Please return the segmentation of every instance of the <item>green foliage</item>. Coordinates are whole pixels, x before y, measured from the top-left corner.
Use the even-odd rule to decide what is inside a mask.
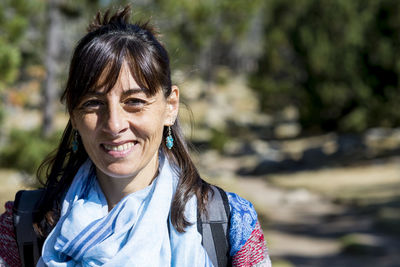
[[[4,110],[0,108],[0,124],[1,126],[5,118],[5,114]],[[0,133],[1,135],[1,130]]]
[[[338,130],[343,131],[362,131],[369,127],[380,126],[391,127],[398,126],[400,122],[400,114],[396,109],[400,99],[398,91],[400,68],[400,39],[399,34],[400,26],[400,2],[393,0],[382,1],[366,0],[347,1],[343,0],[331,1],[305,0],[293,2],[289,0],[270,0],[265,8],[264,25],[264,54],[260,60],[258,71],[251,76],[250,85],[261,95],[263,111],[275,112],[288,105],[294,105],[298,107],[302,124],[305,129],[317,129],[324,131]]]
[[[210,147],[217,150],[217,151],[222,152],[226,143],[229,141],[229,137],[227,133],[222,130],[215,129],[211,129],[211,137],[209,143],[210,143]]]
[[[242,60],[251,56],[254,52],[254,42],[249,35],[254,25],[252,18],[260,16],[259,11],[260,6],[264,5],[264,0],[258,0],[246,1],[240,0],[221,0],[217,1],[209,0],[200,1],[182,0],[177,0],[173,1],[156,1],[149,12],[153,15],[163,34],[162,39],[167,43],[167,47],[171,55],[173,67],[185,68],[192,72],[194,65],[196,73],[208,79],[214,79],[213,74],[216,67],[221,66],[227,66],[235,70],[239,70],[243,67]]]
[[[29,24],[28,23],[30,17],[36,12],[39,5],[38,0],[5,0],[0,2],[0,78],[0,92],[9,84],[15,81],[17,77],[21,60],[21,48],[19,45],[24,36]]]
[[[17,48],[7,43],[6,43],[0,39],[0,88],[6,84],[8,84],[12,82],[16,79],[18,73],[18,69],[21,61],[21,57],[20,53]]]
[[[399,102],[400,46],[400,2],[395,0],[376,1],[372,0],[329,0],[325,1],[313,0],[251,0],[206,0],[202,1],[180,0],[169,1],[158,0],[154,1],[137,1],[132,3],[134,20],[150,20],[160,29],[162,39],[169,51],[173,69],[181,68],[189,74],[194,73],[210,80],[222,83],[230,78],[218,74],[217,70],[222,66],[230,69],[232,74],[240,73],[246,75],[251,72],[250,84],[259,94],[263,113],[278,113],[284,106],[296,106],[299,111],[302,128],[308,131],[330,131],[359,132],[373,126],[396,127],[400,124],[400,112],[396,109]],[[17,80],[22,65],[26,65],[31,49],[39,54],[34,58],[43,58],[43,51],[27,41],[26,34],[27,30],[42,36],[43,29],[37,30],[31,22],[45,17],[47,1],[35,0],[0,0],[0,91]],[[82,36],[84,26],[99,8],[103,10],[110,6],[116,8],[132,2],[127,0],[73,0],[60,2],[60,10],[73,34],[67,35],[62,46],[64,50],[58,62],[68,62],[73,46],[70,41]]]
[[[17,79],[22,59],[22,53],[20,43],[27,29],[28,25],[29,15],[32,15],[36,11],[35,7],[39,0],[2,0],[0,3],[0,101],[3,101],[3,97],[5,88]],[[4,118],[3,104],[0,102],[0,126]]]
[[[59,139],[60,139],[60,133],[55,134],[48,139],[43,139],[39,130],[26,131],[14,129],[10,134],[7,142],[0,152],[0,167],[5,168],[13,168],[30,174],[34,174],[41,163],[49,153],[55,149]]]

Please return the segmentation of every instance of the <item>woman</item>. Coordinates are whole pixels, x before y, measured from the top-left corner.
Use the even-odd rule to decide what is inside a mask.
[[[198,232],[197,218],[198,212],[202,216],[208,212],[207,206],[212,198],[212,187],[201,179],[190,157],[177,120],[179,104],[179,89],[171,84],[168,54],[147,24],[129,24],[129,6],[110,17],[108,12],[102,17],[98,14],[94,23],[89,26],[89,33],[80,40],[73,55],[67,85],[62,97],[66,104],[70,117],[56,154],[47,161],[47,181],[33,217],[35,229],[44,241],[41,257],[37,266],[97,266],[101,265],[114,266],[214,266],[202,244],[202,235]],[[233,266],[270,266],[262,233],[253,207],[249,202],[232,193],[227,193],[230,208],[229,257]],[[0,234],[1,241],[0,256],[5,263],[11,266],[19,266],[20,262],[12,221],[13,203],[9,201],[0,220]]]

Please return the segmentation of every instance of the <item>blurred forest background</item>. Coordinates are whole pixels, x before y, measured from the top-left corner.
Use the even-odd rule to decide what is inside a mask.
[[[132,3],[134,20],[150,20],[160,31],[162,40],[170,53],[174,82],[180,87],[183,101],[192,110],[194,122],[191,126],[189,109],[182,106],[181,117],[188,137],[196,149],[193,154],[204,177],[251,200],[257,208],[274,266],[397,266],[400,261],[400,91],[400,0],[297,0],[139,0],[133,1],[85,0],[1,0],[0,7],[0,201],[12,200],[17,189],[37,186],[35,170],[46,155],[55,148],[68,119],[64,107],[58,100],[66,80],[72,50],[97,11]]]

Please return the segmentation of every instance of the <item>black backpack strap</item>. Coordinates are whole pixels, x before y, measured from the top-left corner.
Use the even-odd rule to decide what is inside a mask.
[[[198,218],[197,225],[199,233],[202,234],[202,244],[214,266],[221,267],[230,266],[231,264],[229,253],[230,248],[229,243],[229,229],[230,209],[228,199],[225,191],[216,186],[211,186],[214,193],[210,192],[209,199],[207,206],[208,216],[201,214],[198,210]]]
[[[44,191],[42,188],[37,190],[26,190],[18,191],[15,197],[14,205],[13,210],[13,220],[16,238],[18,246],[21,261],[23,266],[28,267],[35,266],[41,255],[41,248],[43,244],[40,242],[38,237],[33,227],[33,214],[36,210],[35,209],[37,203],[41,197]]]

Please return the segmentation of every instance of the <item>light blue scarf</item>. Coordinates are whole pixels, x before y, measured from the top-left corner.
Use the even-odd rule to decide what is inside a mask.
[[[173,227],[169,218],[171,201],[177,185],[178,179],[176,170],[172,168],[167,159],[161,155],[160,160],[159,175],[150,186],[124,197],[109,213],[106,199],[97,181],[91,160],[87,160],[81,167],[77,173],[66,195],[62,205],[61,216],[57,224],[45,241],[42,252],[42,256],[37,266],[130,266],[213,266],[201,244],[201,236],[198,232],[196,224],[197,218],[196,198],[194,197],[186,204],[185,211],[186,219],[193,224],[186,228],[186,233],[180,233]]]

